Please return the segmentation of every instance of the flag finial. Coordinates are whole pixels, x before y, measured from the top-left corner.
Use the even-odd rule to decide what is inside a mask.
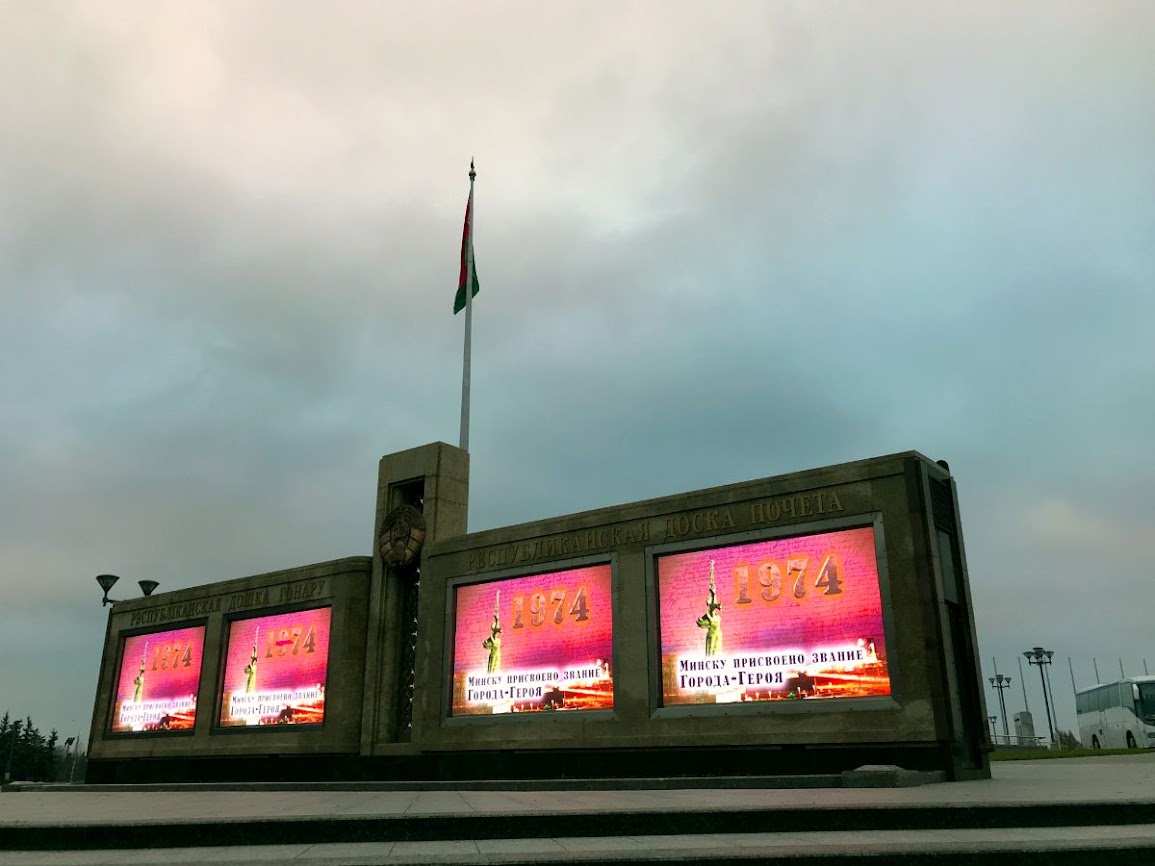
[[[472,157],[471,157],[469,177],[472,182],[476,178],[476,172],[474,166],[474,161]]]

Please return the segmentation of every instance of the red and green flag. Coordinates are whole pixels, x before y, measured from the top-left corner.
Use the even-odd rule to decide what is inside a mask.
[[[466,307],[467,298],[466,293],[466,286],[472,283],[472,296],[476,296],[479,291],[479,284],[476,269],[473,250],[472,203],[472,188],[468,200],[464,223],[461,253],[459,281],[454,303],[454,315]]]

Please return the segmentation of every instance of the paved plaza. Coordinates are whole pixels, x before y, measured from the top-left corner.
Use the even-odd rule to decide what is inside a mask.
[[[1155,862],[1155,753],[1095,758],[995,763],[991,780],[888,789],[829,788],[513,791],[383,790],[384,785],[338,790],[315,786],[308,790],[172,786],[143,790],[7,790],[0,799],[0,864],[241,863],[357,864],[597,862],[838,862],[845,857],[926,857],[938,853],[988,858],[998,853],[1051,851],[1070,857],[1082,849],[1092,864],[1098,855],[1146,853],[1138,862]],[[20,843],[20,832],[45,831],[73,850],[43,850],[51,845]],[[122,849],[109,846],[108,828],[137,840]],[[255,844],[245,844],[249,827]],[[1079,862],[1057,859],[1030,862]]]

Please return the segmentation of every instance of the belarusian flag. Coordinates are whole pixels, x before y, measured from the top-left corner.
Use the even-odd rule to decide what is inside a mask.
[[[472,187],[468,201],[463,230],[459,282],[454,303],[454,315],[466,307],[466,286],[472,282],[472,295],[476,296],[480,292],[473,251],[472,224]]]

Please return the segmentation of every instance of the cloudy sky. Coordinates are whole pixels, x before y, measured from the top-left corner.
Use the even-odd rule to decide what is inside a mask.
[[[482,288],[475,310],[470,528],[477,529],[910,449],[949,461],[958,481],[984,666],[1013,674],[1010,712],[1021,708],[1016,655],[1037,643],[1055,650],[1060,722],[1074,726],[1067,657],[1082,687],[1101,672],[1155,670],[1153,635],[1155,332],[1155,3],[1125,2],[554,3],[67,2],[0,2],[0,561],[4,590],[0,652],[0,709],[33,716],[40,728],[88,729],[105,619],[94,574],[159,579],[163,591],[370,551],[377,458],[421,443],[457,440],[463,317],[450,315],[470,156],[477,157],[477,255]]]

